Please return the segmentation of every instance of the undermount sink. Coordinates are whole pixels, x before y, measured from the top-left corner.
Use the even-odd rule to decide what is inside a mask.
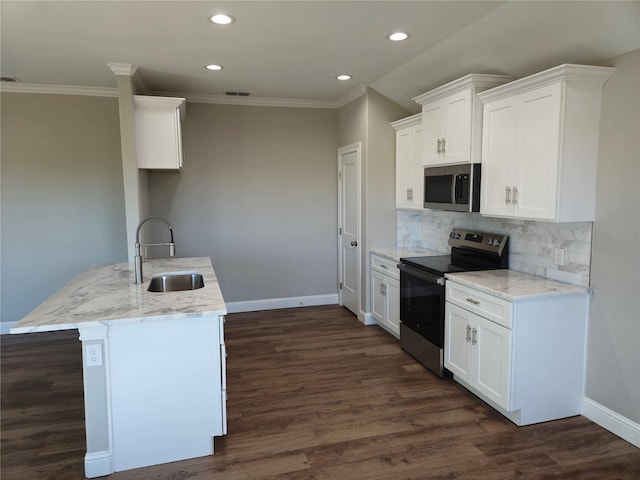
[[[153,276],[149,284],[148,291],[153,292],[162,292],[181,291],[198,289],[204,287],[204,280],[202,274],[194,272],[188,273],[165,274]]]

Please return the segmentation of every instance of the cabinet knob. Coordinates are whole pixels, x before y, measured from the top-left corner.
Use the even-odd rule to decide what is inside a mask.
[[[466,341],[469,342],[471,341],[471,327],[472,326],[468,325],[466,327]]]
[[[446,153],[446,140],[447,139],[443,138],[441,144],[441,153]]]
[[[471,340],[472,345],[476,345],[477,343],[477,333],[478,333],[476,328],[473,328],[472,331],[472,342]]]
[[[358,245],[357,241],[351,241],[350,244],[351,246],[356,247]]]
[[[438,154],[442,153],[442,148],[441,150],[442,145],[442,141],[441,139],[437,139],[437,152]]]
[[[507,186],[506,189],[506,193],[505,202],[506,204],[510,204],[511,202],[511,188]]]
[[[514,186],[512,190],[513,191],[513,195],[512,204],[517,204],[517,199],[518,191],[517,187]]]

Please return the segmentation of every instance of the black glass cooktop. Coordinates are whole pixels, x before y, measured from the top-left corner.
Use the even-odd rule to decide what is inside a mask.
[[[444,255],[442,256],[412,257],[399,259],[401,263],[423,270],[427,271],[435,275],[443,275],[446,273],[450,273],[464,271],[468,271],[465,269],[452,264],[450,255]]]
[[[447,273],[487,270],[506,268],[509,266],[498,257],[493,258],[474,252],[465,252],[456,251],[455,255],[412,257],[401,258],[400,262],[407,265],[441,276]]]

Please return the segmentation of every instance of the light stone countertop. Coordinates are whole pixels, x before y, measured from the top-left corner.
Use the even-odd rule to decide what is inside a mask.
[[[492,295],[511,301],[560,295],[587,293],[591,290],[587,287],[565,283],[525,273],[507,269],[483,271],[452,273],[444,275],[447,279]]]
[[[173,258],[145,260],[143,264],[144,283],[134,284],[135,277],[133,263],[125,263],[94,265],[76,277],[11,328],[10,333],[24,333],[76,329],[80,324],[87,326],[93,323],[110,325],[122,323],[185,319],[207,315],[225,315],[227,310],[210,258],[206,257]],[[198,272],[204,276],[204,287],[194,290],[160,293],[146,291],[153,275],[176,272]]]
[[[432,256],[447,255],[447,253],[442,253],[431,250],[421,249],[415,249],[407,250],[409,249],[391,248],[372,248],[369,252],[377,255],[396,262],[400,262],[400,258],[407,257]]]

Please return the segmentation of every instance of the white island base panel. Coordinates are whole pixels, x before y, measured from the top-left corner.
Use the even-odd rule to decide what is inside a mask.
[[[195,314],[188,319],[166,320],[150,320],[131,323],[83,326],[79,327],[83,350],[83,363],[87,449],[85,460],[85,475],[90,478],[107,475],[115,472],[214,454],[213,437],[226,434],[226,385],[223,316]],[[87,366],[92,363],[101,365]]]

